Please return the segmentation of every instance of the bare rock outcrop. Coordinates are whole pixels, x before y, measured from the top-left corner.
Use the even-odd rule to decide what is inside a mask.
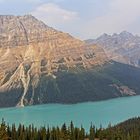
[[[5,16],[0,16],[0,91],[1,96],[6,93],[11,95],[12,91],[15,93],[17,98],[13,102],[12,106],[16,104],[18,106],[24,106],[24,104],[34,104],[34,94],[35,88],[37,88],[40,83],[40,77],[47,77],[51,76],[54,80],[57,76],[57,73],[61,71],[61,72],[65,72],[70,70],[74,68],[84,69],[88,69],[95,66],[99,65],[103,65],[108,60],[104,52],[101,48],[95,46],[86,46],[85,42],[79,40],[74,38],[68,34],[56,30],[46,25],[41,21],[38,20],[34,17],[30,15],[20,16]],[[36,99],[41,103],[42,101],[41,96]],[[31,100],[27,100],[28,97]],[[47,94],[46,92],[42,94]],[[14,92],[17,91],[18,93]]]

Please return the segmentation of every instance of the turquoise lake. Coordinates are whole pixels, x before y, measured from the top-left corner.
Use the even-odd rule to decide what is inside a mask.
[[[133,97],[119,98],[115,99],[97,102],[91,102],[74,104],[70,105],[52,104],[33,106],[21,108],[12,108],[0,109],[0,119],[4,118],[6,122],[10,124],[14,123],[18,124],[21,123],[27,125],[34,123],[33,124],[38,127],[41,126],[55,126],[59,126],[63,124],[64,122],[68,124],[72,121],[73,121],[76,126],[81,126],[81,124],[88,130],[91,123],[91,122],[97,126],[98,127],[101,123],[103,127],[107,127],[109,123],[115,124],[130,118],[133,117],[140,116],[140,96],[135,96]]]

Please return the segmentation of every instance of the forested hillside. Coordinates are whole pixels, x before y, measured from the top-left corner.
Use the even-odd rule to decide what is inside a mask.
[[[93,125],[92,124],[88,132],[86,132],[84,128],[82,126],[79,128],[75,127],[73,123],[71,122],[69,126],[66,126],[66,124],[63,124],[62,127],[55,127],[51,128],[47,127],[42,127],[39,129],[36,128],[32,125],[25,127],[25,126],[20,124],[18,128],[17,129],[15,125],[10,126],[6,124],[3,120],[0,127],[0,140],[140,140],[140,118],[132,118],[134,119],[130,119],[124,122],[112,127],[111,124],[105,129],[101,127],[99,128],[97,128]]]

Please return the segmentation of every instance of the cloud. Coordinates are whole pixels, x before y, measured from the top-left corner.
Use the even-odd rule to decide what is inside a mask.
[[[79,38],[85,39],[90,38],[95,38],[104,33],[108,33],[111,34],[115,32],[120,32],[123,30],[127,30],[133,33],[136,33],[140,35],[140,27],[139,29],[140,21],[140,0],[81,0],[27,0],[0,0],[0,13],[3,14],[13,14],[17,15],[29,14],[27,13],[32,14],[38,18],[43,21],[48,25],[65,32],[68,32],[75,36]]]
[[[25,0],[26,2],[33,3],[41,3],[43,1],[41,0]]]
[[[19,0],[22,2],[27,3],[31,3],[35,4],[40,3],[43,1],[41,0]],[[4,3],[11,2],[11,0],[0,0],[0,3]],[[17,0],[13,0],[13,3],[17,2]]]
[[[89,10],[92,12],[90,16],[91,17],[87,19],[86,17],[81,15],[77,13],[79,12],[67,10],[59,6],[57,2],[59,1],[63,2],[63,0],[53,0],[53,3],[49,3],[43,4],[35,8],[31,13],[38,18],[42,20],[47,24],[63,31],[71,33],[77,37],[84,39],[89,38],[94,38],[106,32],[107,33],[121,32],[123,30],[129,30],[133,32],[139,24],[136,22],[140,21],[140,0],[107,0],[106,2],[108,6],[107,7],[102,5],[103,4],[99,2],[99,6],[100,6],[105,9],[98,9],[101,11],[107,11],[98,15],[97,11],[95,11],[94,4],[92,9],[88,9],[84,12],[86,16],[87,11]],[[95,14],[99,16],[93,16],[93,12]],[[86,3],[88,3],[88,0],[87,1]]]
[[[31,12],[31,14],[42,20],[47,24],[51,26],[54,26],[55,27],[63,24],[64,27],[66,23],[67,24],[73,21],[74,20],[78,19],[78,13],[76,12],[67,10],[62,8],[58,5],[53,3],[46,3],[48,4],[43,4],[34,9],[35,10]]]
[[[97,36],[105,32],[108,33],[110,33],[119,32],[123,30],[127,30],[131,29],[129,27],[135,26],[136,23],[139,18],[140,20],[140,0],[110,0],[109,7],[109,9],[107,13],[94,19],[90,20],[86,23],[85,24],[84,31],[82,32],[89,34],[89,38],[91,36],[92,38]],[[82,34],[84,33],[80,33]]]
[[[54,3],[58,3],[66,1],[67,0],[50,0],[54,2]]]

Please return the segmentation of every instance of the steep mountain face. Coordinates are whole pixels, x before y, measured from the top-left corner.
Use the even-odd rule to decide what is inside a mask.
[[[140,38],[139,36],[135,36],[128,32],[124,31],[119,34],[115,34],[111,35],[104,34],[98,38],[94,40],[91,39],[86,41],[89,44],[96,44],[102,47],[108,56],[110,58],[116,61],[121,62],[127,64],[134,65],[132,66],[140,67]]]
[[[117,97],[126,96],[130,96],[135,95],[140,93],[140,88],[137,84],[140,83],[140,70],[136,68],[126,65],[109,60],[104,51],[101,47],[94,45],[88,45],[84,42],[74,38],[68,34],[56,30],[46,25],[42,22],[30,15],[24,16],[0,16],[0,107],[19,106],[47,103],[74,103],[88,101],[93,101],[107,99]]]
[[[61,32],[47,26],[43,23],[30,15],[25,16],[0,16],[0,70],[0,95],[1,99],[0,104],[2,106],[16,106],[14,105],[24,106],[24,104],[34,104],[34,102],[42,103],[47,101],[47,89],[52,88],[51,93],[52,98],[54,93],[54,88],[51,87],[48,82],[53,80],[57,78],[57,72],[66,72],[72,70],[76,68],[81,69],[88,69],[92,67],[97,65],[101,65],[108,61],[106,56],[102,49],[95,46],[84,47],[85,43],[79,40],[74,38],[68,34]],[[6,99],[8,102],[5,103]],[[57,89],[57,83],[56,85]]]

